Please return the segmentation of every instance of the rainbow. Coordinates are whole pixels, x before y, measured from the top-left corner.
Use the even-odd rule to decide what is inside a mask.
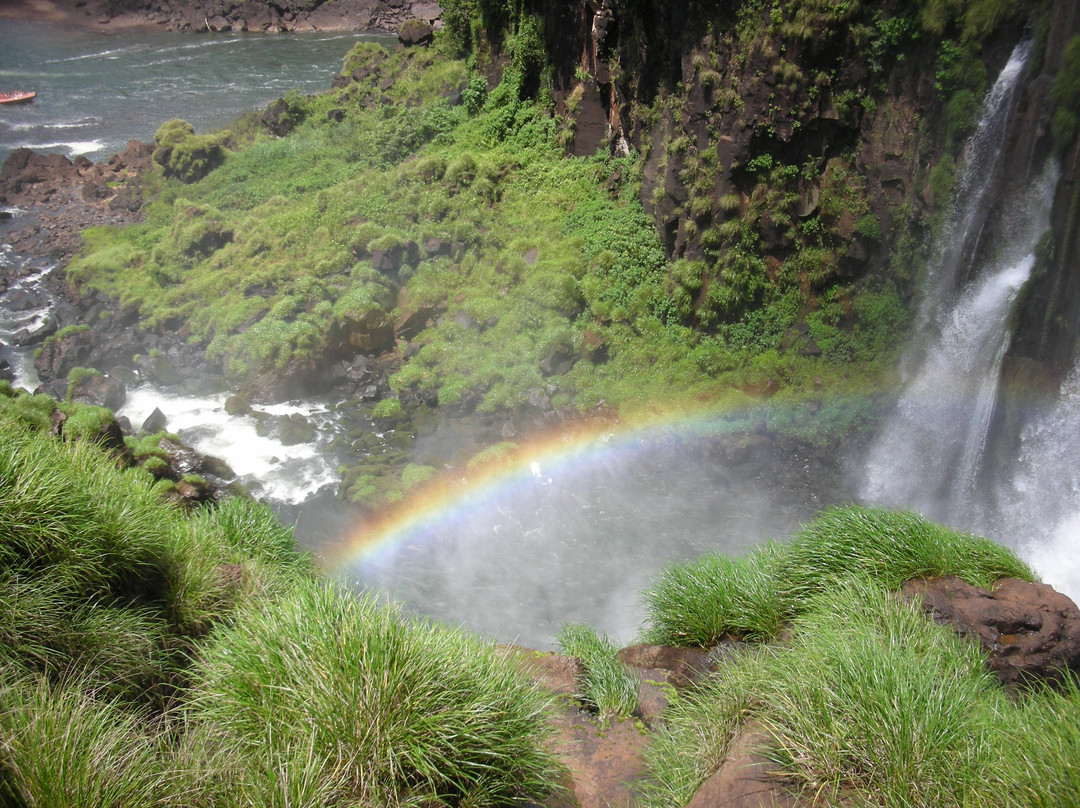
[[[725,433],[745,429],[746,419],[735,420],[712,406],[696,409],[639,416],[627,421],[597,420],[537,436],[515,444],[499,456],[436,479],[410,494],[401,502],[361,525],[348,536],[319,551],[328,572],[342,571],[378,557],[428,526],[463,513],[476,504],[553,475],[569,471],[580,472],[594,466],[616,462],[632,462],[633,455],[647,450],[666,437],[676,439]]]

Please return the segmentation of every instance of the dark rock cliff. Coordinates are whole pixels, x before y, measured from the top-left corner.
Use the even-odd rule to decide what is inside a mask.
[[[1055,80],[1067,69],[1065,50],[1080,30],[1080,10],[1072,0],[1000,4],[999,15],[976,32],[969,17],[943,21],[939,31],[927,31],[919,15],[927,4],[897,1],[866,8],[858,4],[774,4],[771,8],[707,1],[674,4],[643,0],[533,0],[525,7],[542,22],[556,112],[562,118],[568,151],[577,155],[635,150],[645,156],[642,198],[676,267],[670,284],[686,321],[703,328],[734,319],[762,300],[764,287],[798,289],[805,313],[826,295],[845,297],[860,285],[891,283],[910,301],[917,294],[920,268],[928,256],[930,236],[950,197],[952,173],[981,96],[1022,36],[1034,38],[1028,73],[1015,103],[988,230],[996,233],[1013,200],[1056,151],[1063,166],[1053,216],[1053,235],[1019,316],[1013,355],[1040,363],[1057,379],[1071,366],[1080,322],[1076,170],[1079,139],[1051,142]],[[979,248],[993,251],[994,237]]]

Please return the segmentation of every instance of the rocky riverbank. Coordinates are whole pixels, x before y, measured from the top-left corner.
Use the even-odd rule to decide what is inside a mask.
[[[238,3],[209,0],[193,3],[170,0],[11,0],[0,5],[0,19],[16,19],[92,27],[103,30],[139,27],[163,27],[169,30],[198,32],[292,32],[346,30],[374,33],[396,33],[402,24],[410,20],[419,20],[440,26],[441,9],[436,2],[415,2],[411,0],[336,0],[332,2],[298,2],[294,0],[273,3],[254,0]]]

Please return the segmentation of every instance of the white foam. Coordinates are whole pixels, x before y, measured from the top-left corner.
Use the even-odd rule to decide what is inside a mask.
[[[157,407],[167,417],[166,430],[177,435],[199,452],[223,459],[245,485],[271,500],[296,505],[308,499],[325,487],[336,484],[339,478],[331,460],[316,442],[288,446],[274,438],[258,435],[256,418],[248,415],[229,415],[225,409],[226,394],[201,397],[174,395],[147,385],[128,392],[127,401],[117,414],[127,416],[137,429]],[[308,402],[296,402],[258,408],[273,415],[300,414],[307,418],[324,410],[319,405]]]
[[[72,156],[97,152],[104,148],[104,141],[98,139],[90,141],[79,141],[43,143],[31,144],[26,147],[34,151],[41,151],[53,149],[62,149]]]

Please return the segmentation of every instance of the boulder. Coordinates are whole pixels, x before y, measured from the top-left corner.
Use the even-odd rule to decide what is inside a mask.
[[[43,382],[66,378],[73,368],[90,364],[93,337],[88,330],[68,332],[62,336],[55,335],[45,343],[35,357],[34,365]]]
[[[399,42],[406,47],[429,45],[434,39],[434,29],[431,24],[422,20],[413,19],[407,21],[400,26],[398,33]]]
[[[165,429],[168,420],[164,413],[159,408],[155,407],[154,411],[144,420],[140,431],[145,433],[152,434],[158,433]]]
[[[107,408],[114,411],[120,409],[126,401],[126,388],[123,382],[118,379],[98,374],[94,374],[83,377],[74,383],[70,392],[73,401]]]
[[[951,626],[956,633],[976,639],[987,654],[989,667],[1004,685],[1012,687],[1039,681],[1058,682],[1067,670],[1080,673],[1080,610],[1070,598],[1045,584],[1011,578],[1003,580],[992,590],[974,587],[955,577],[909,580],[902,588],[903,596],[918,603],[938,623]]]

